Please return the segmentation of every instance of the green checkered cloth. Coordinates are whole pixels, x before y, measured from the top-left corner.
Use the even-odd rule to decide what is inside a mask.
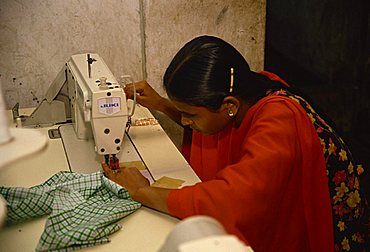
[[[68,172],[59,172],[42,184],[31,188],[13,187],[0,187],[0,193],[6,200],[8,205],[7,224],[18,223],[38,216],[49,215],[44,230],[35,251],[70,251],[81,248],[109,242],[108,236],[121,228],[117,221],[141,207],[141,204],[132,200],[129,195],[126,189],[113,182],[105,177],[102,172],[98,172],[91,174],[80,174]]]

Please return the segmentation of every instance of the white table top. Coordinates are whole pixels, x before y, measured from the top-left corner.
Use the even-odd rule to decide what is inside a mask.
[[[174,226],[179,220],[170,216],[148,208],[144,207],[121,220],[123,228],[110,236],[110,243],[89,248],[83,249],[83,251],[121,251],[134,252],[157,251],[160,247]],[[185,180],[184,185],[190,185],[199,182],[199,178],[197,177],[181,154],[162,129],[160,125],[152,125],[150,126],[135,126],[131,127],[129,135],[137,148],[141,156],[155,179],[165,176]],[[69,169],[62,142],[60,139],[48,139],[47,145],[42,151],[12,163],[0,171],[0,186],[14,186],[31,187],[42,183],[56,173],[60,171]],[[43,230],[46,219],[46,216],[23,223],[3,228],[0,232],[0,251],[14,252],[19,251],[25,252],[30,251],[34,251]],[[142,107],[137,107],[134,118],[138,119],[152,117],[151,113],[146,109]],[[48,128],[33,129],[47,135]]]

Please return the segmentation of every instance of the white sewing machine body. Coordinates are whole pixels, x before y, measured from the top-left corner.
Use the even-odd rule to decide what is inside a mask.
[[[39,105],[30,116],[24,116],[19,118],[23,127],[41,127],[72,122],[77,139],[84,140],[91,140],[95,143],[93,148],[96,153],[100,155],[115,155],[119,153],[121,149],[127,123],[134,110],[134,103],[129,115],[128,110],[126,97],[123,87],[125,79],[130,78],[129,76],[124,76],[119,84],[116,79],[102,58],[97,54],[92,54],[83,54],[73,55],[65,64],[50,87],[45,97]],[[13,117],[17,118],[18,112],[13,108]]]
[[[95,150],[99,155],[116,154],[120,151],[123,137],[128,119],[128,113],[125,94],[123,88],[117,81],[104,62],[98,55],[92,55],[95,60],[91,77],[88,76],[87,61],[86,54],[73,55],[66,65],[67,69],[66,73],[67,77],[68,89],[71,105],[71,117],[77,137],[80,139],[89,139],[93,135],[95,142]]]

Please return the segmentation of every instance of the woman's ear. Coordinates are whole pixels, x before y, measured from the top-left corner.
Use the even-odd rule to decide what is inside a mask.
[[[239,110],[240,106],[240,101],[236,98],[233,96],[226,96],[223,101],[223,102],[221,106],[221,111],[227,111],[225,112],[229,115],[227,116],[233,117],[236,115]]]

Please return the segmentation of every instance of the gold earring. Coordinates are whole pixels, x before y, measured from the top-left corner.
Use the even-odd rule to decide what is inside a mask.
[[[230,109],[228,109],[228,115],[231,117],[235,116],[234,115],[233,111]]]

